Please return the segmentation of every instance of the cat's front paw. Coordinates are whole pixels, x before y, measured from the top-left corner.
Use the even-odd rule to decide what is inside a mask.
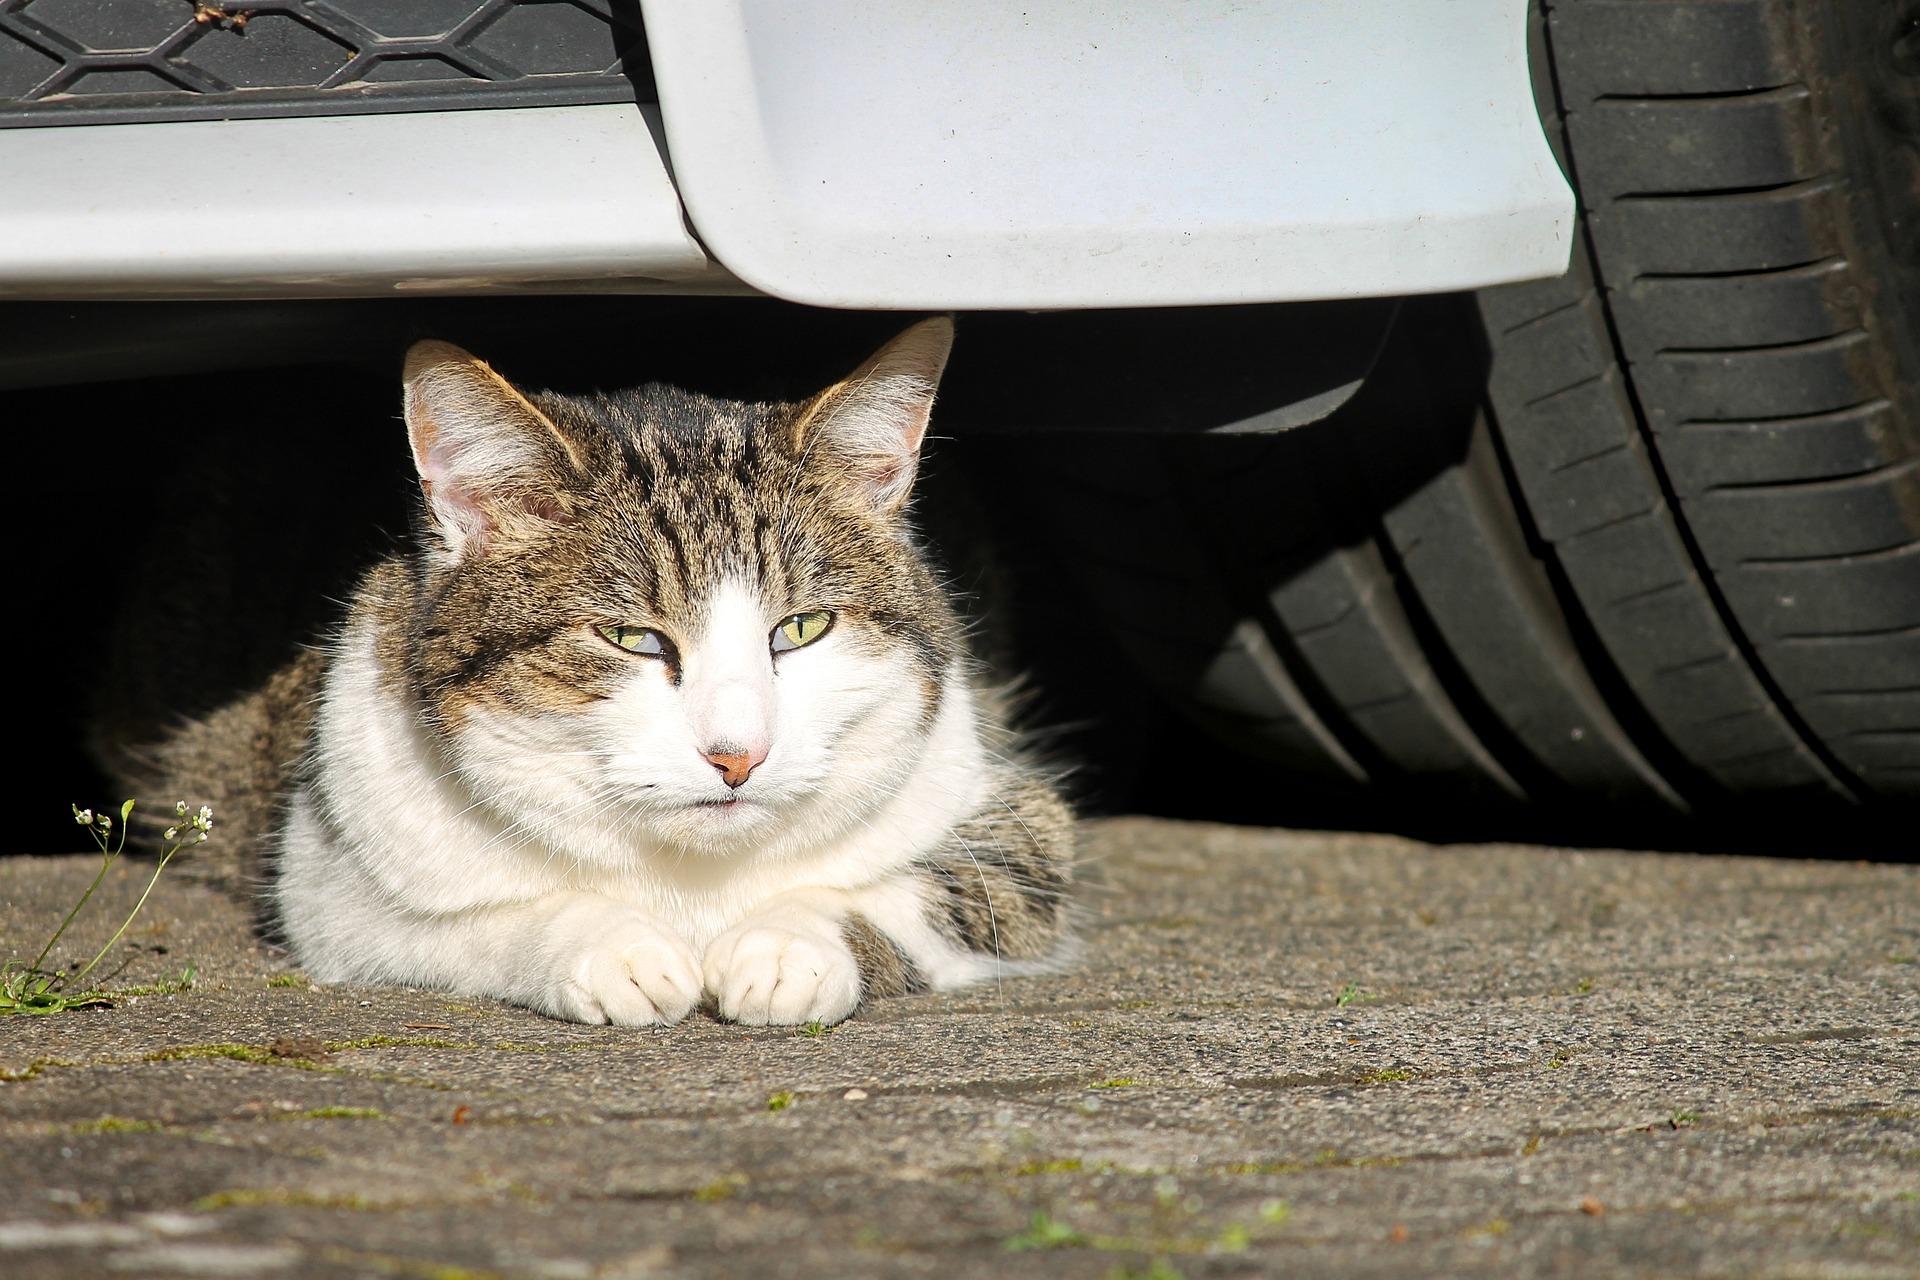
[[[859,964],[830,921],[748,920],[716,938],[706,952],[703,968],[706,988],[715,997],[720,1017],[747,1025],[793,1025],[815,1022],[833,1024],[846,1019],[858,1005],[862,988]]]
[[[566,976],[554,992],[558,1015],[586,1023],[610,1023],[620,1026],[668,1025],[680,1021],[694,1008],[701,996],[700,971],[693,951],[684,941],[636,913],[626,913],[614,919],[600,921],[591,935],[578,939]]]

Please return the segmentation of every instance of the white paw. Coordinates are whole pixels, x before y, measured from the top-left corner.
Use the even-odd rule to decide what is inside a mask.
[[[685,1017],[696,1005],[702,992],[695,953],[684,941],[637,913],[624,913],[616,919],[601,921],[590,937],[578,938],[570,956],[565,957],[567,977],[557,985],[554,1013],[574,1021],[632,1026],[673,1024]]]
[[[852,1014],[862,993],[857,959],[826,920],[821,927],[751,919],[722,934],[706,951],[703,968],[706,988],[715,997],[721,1017],[747,1025],[793,1025],[816,1022],[832,1025]]]

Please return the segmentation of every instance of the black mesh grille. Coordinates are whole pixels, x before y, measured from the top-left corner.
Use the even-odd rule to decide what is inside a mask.
[[[437,110],[656,100],[637,0],[273,0],[215,5],[187,0],[0,0],[0,127]]]

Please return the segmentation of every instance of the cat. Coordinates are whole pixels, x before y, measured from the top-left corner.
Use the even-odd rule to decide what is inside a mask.
[[[979,673],[909,516],[919,452],[954,330],[943,317],[911,326],[844,379],[802,403],[737,403],[654,383],[617,394],[524,393],[462,348],[419,341],[404,358],[403,414],[419,487],[413,546],[384,557],[357,584],[332,639],[299,653],[246,697],[182,721],[140,751],[119,753],[124,783],[142,794],[214,796],[226,838],[257,854],[268,914],[295,961],[320,982],[405,984],[505,1000],[559,1019],[630,1026],[674,1023],[702,1005],[739,1024],[835,1024],[870,998],[958,987],[998,974],[1049,970],[1072,951],[1074,817],[1048,775],[1022,755],[1001,700]]]

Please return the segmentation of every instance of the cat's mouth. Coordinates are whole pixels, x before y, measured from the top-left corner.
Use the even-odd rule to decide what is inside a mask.
[[[745,798],[737,795],[730,795],[723,798],[701,800],[694,802],[695,807],[706,809],[724,809],[747,802]]]

